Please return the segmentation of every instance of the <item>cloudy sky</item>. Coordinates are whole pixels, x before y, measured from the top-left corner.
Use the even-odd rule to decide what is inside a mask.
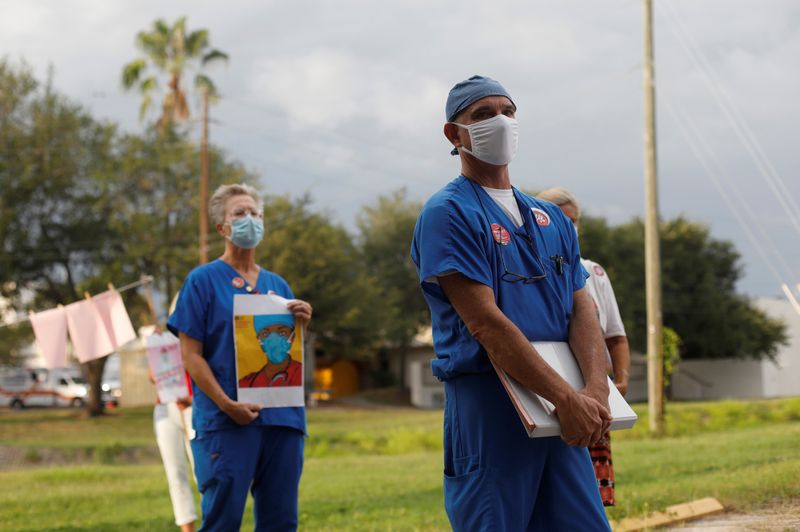
[[[211,70],[225,99],[213,109],[212,140],[261,176],[265,191],[280,193],[311,193],[317,206],[350,228],[361,206],[403,186],[413,198],[424,200],[459,172],[441,132],[447,91],[454,83],[479,72],[502,81],[519,107],[520,151],[511,168],[513,183],[520,188],[568,187],[583,201],[585,211],[619,224],[643,213],[642,98],[642,4],[636,0],[370,1],[364,0],[210,1],[0,0],[0,54],[27,60],[42,77],[52,63],[56,87],[100,115],[136,132],[139,97],[120,91],[120,66],[138,56],[133,36],[160,16],[170,21],[187,14],[190,29],[209,28],[213,45],[230,53],[230,63]],[[746,275],[739,288],[750,295],[780,294],[780,282],[800,282],[800,193],[798,135],[800,120],[800,3],[795,0],[659,0],[656,12],[656,61],[661,214],[665,217],[683,215],[709,225],[715,237],[733,240],[743,256]]]

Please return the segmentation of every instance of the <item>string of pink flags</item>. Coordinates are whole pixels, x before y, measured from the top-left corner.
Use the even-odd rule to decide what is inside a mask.
[[[152,276],[143,276],[141,280],[117,289],[109,283],[109,290],[93,296],[87,293],[86,299],[38,312],[30,312],[28,318],[31,323],[36,341],[46,367],[50,369],[67,367],[68,338],[72,345],[72,352],[79,362],[83,363],[110,355],[122,346],[138,338],[120,293],[152,282]],[[11,324],[5,325],[15,325],[27,320],[23,318]]]

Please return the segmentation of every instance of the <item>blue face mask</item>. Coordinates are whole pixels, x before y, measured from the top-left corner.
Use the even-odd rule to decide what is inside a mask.
[[[248,249],[252,249],[256,247],[264,237],[264,230],[263,221],[249,215],[229,222],[231,229],[231,234],[228,238],[235,245],[241,248]]]
[[[262,349],[267,355],[270,362],[274,364],[279,364],[285,361],[289,354],[291,344],[288,338],[276,332],[272,332],[266,337],[261,339],[260,342]]]

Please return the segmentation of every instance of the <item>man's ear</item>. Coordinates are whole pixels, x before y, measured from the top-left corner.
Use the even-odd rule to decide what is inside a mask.
[[[449,122],[444,124],[443,132],[445,136],[448,140],[456,149],[462,147],[463,144],[460,139],[459,134],[459,127],[452,123]]]
[[[218,233],[219,234],[224,237],[226,236],[225,232],[224,231],[224,224],[216,224],[215,227]]]

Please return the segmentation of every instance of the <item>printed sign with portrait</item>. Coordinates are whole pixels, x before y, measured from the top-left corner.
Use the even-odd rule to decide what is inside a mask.
[[[265,408],[304,406],[303,358],[303,326],[297,322],[287,306],[288,300],[275,295],[254,295],[236,294],[234,298],[234,339],[236,360],[238,401],[257,404]]]

